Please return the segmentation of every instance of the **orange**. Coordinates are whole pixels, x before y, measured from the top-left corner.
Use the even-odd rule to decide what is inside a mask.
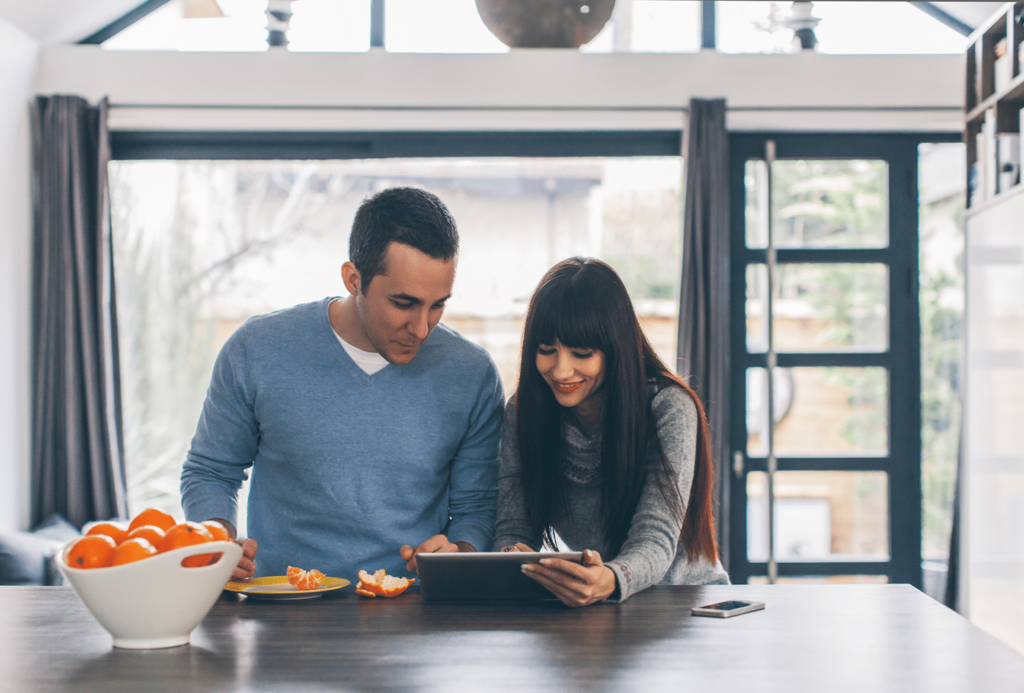
[[[103,535],[111,537],[119,546],[128,536],[128,531],[122,527],[113,523],[107,522],[101,522],[90,526],[86,532],[86,536],[95,535]]]
[[[69,546],[65,555],[65,560],[68,566],[81,569],[91,569],[109,567],[111,564],[116,545],[111,537],[99,534],[83,536]]]
[[[156,508],[147,508],[138,514],[131,522],[128,529],[129,532],[140,526],[151,525],[156,526],[166,532],[177,524],[176,520],[169,514]]]
[[[210,531],[216,541],[231,541],[231,538],[226,528],[221,523],[214,520],[208,520],[200,523]]]
[[[187,521],[174,526],[167,531],[165,536],[156,547],[162,553],[180,548],[214,541],[212,533],[205,527],[199,523]],[[181,564],[186,567],[198,567],[209,565],[215,554],[203,554],[185,558]]]
[[[323,573],[315,569],[307,571],[289,565],[286,573],[290,584],[301,590],[310,590],[317,589],[321,584],[326,576]]]
[[[158,553],[156,548],[147,540],[143,538],[137,537],[138,538],[127,539],[116,547],[113,554],[111,565],[115,566],[137,561],[147,558]]]
[[[132,530],[128,533],[126,539],[141,538],[150,542],[154,547],[158,546],[165,536],[165,532],[161,528],[151,525],[143,525]]]
[[[213,536],[215,541],[231,541],[231,538],[226,528],[220,522],[213,520],[206,520],[200,524],[208,529]],[[196,562],[204,558],[208,559],[206,564],[211,565],[217,562],[222,554],[218,553],[215,554],[203,554],[195,558]]]

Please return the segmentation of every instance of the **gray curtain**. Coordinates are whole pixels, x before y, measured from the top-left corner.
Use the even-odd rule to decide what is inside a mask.
[[[79,527],[92,520],[127,516],[120,404],[116,322],[106,169],[109,158],[106,100],[94,107],[75,96],[38,97],[32,107],[34,158],[33,185],[34,208],[32,414],[31,480],[32,484],[31,513],[33,526],[57,513]]]
[[[685,175],[683,258],[678,336],[678,371],[696,391],[705,405],[710,428],[715,467],[715,486],[717,499],[715,517],[722,560],[728,569],[728,487],[730,463],[729,432],[729,333],[728,142],[725,126],[725,99],[691,99],[684,151]]]

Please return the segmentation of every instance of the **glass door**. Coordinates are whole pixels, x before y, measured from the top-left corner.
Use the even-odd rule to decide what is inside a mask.
[[[731,330],[733,375],[729,570],[734,582],[907,582],[920,586],[920,391],[917,292],[916,140],[898,136],[850,135],[742,135],[731,137],[732,243],[731,290],[734,309]]]

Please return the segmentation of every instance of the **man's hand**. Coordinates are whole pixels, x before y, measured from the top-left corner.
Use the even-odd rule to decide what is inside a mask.
[[[606,599],[614,593],[616,586],[616,578],[612,570],[604,566],[600,556],[597,552],[589,549],[583,552],[583,565],[561,559],[542,559],[539,564],[523,564],[523,572],[545,587],[565,604],[571,607],[586,606]]]
[[[236,531],[233,524],[221,518],[212,518],[212,520],[217,522],[224,526],[230,537],[243,548],[243,553],[239,560],[238,564],[232,574],[232,579],[245,579],[253,576],[256,569],[256,565],[254,560],[258,547],[256,540],[252,539],[248,539],[241,541],[236,541]]]
[[[400,549],[400,556],[407,561],[407,570],[418,574],[416,564],[415,555],[419,553],[460,552],[476,552],[475,547],[468,543],[462,541],[454,543],[448,541],[445,535],[439,534],[431,537],[414,549],[408,545],[403,545]]]
[[[242,546],[243,552],[235,569],[232,574],[232,579],[243,579],[252,577],[256,570],[256,564],[254,560],[257,551],[258,545],[256,540],[251,538],[241,541],[235,541]]]

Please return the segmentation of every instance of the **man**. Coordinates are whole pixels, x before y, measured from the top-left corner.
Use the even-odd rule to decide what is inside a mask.
[[[182,502],[187,520],[219,519],[235,537],[237,493],[251,466],[247,537],[235,576],[284,575],[289,565],[355,581],[358,570],[384,569],[396,577],[415,570],[416,552],[487,550],[493,536],[499,435],[504,395],[496,367],[488,354],[439,322],[453,288],[459,239],[452,215],[436,196],[414,188],[391,188],[364,201],[355,216],[349,242],[350,260],[341,267],[349,297],[331,298],[250,319],[230,337],[218,357],[207,397],[181,477]]]

